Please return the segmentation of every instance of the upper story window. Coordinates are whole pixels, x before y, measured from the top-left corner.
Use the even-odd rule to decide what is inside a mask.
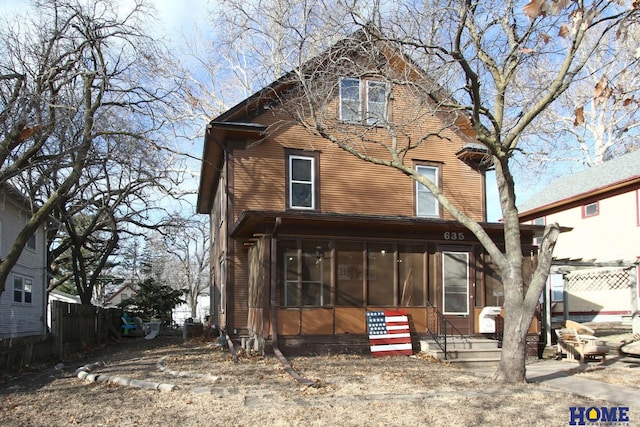
[[[36,251],[36,234],[34,233],[29,239],[26,244],[26,247],[31,250],[34,251]]]
[[[585,218],[589,217],[596,216],[599,214],[599,204],[598,202],[594,202],[586,205],[583,205],[582,210],[582,217]]]
[[[13,291],[14,295],[13,299],[15,303],[32,304],[32,289],[33,283],[32,279],[20,275],[14,274],[13,277]]]
[[[346,122],[363,123],[370,125],[374,125],[386,119],[387,115],[387,96],[390,88],[386,82],[371,80],[362,80],[358,78],[340,78],[340,119]]]
[[[440,217],[440,212],[439,203],[431,191],[427,187],[416,181],[416,215],[426,217]],[[439,186],[438,174],[439,170],[436,166],[417,165],[416,169],[421,175],[429,179],[437,186]]]
[[[295,152],[291,151],[287,157],[287,192],[288,208],[297,209],[316,210],[318,205],[318,157],[317,153],[312,153],[308,155],[304,152]],[[305,153],[305,155],[297,153]]]

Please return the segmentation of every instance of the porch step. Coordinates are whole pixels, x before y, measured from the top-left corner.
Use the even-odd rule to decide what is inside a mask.
[[[447,356],[446,358],[443,350],[437,345],[435,341],[429,339],[420,341],[422,351],[435,358],[466,368],[489,367],[497,366],[500,360],[501,354],[501,350],[498,346],[498,342],[493,340],[473,338],[459,339],[447,338]]]
[[[466,338],[454,337],[447,337],[447,351],[462,350],[473,350],[494,349],[498,349],[498,341],[485,338],[465,337]],[[440,348],[434,339],[422,339],[420,342],[420,348],[422,352],[438,351]]]

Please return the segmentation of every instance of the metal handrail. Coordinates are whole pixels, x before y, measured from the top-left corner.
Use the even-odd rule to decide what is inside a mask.
[[[449,324],[452,336],[456,335],[469,343],[468,338],[459,331],[454,325],[450,323],[438,309],[429,302],[426,302],[436,315],[438,321],[436,326],[437,331],[432,331],[427,324],[426,332],[430,334],[431,338],[435,341],[439,348],[443,351],[445,360],[447,360],[448,355],[447,348],[447,324]]]

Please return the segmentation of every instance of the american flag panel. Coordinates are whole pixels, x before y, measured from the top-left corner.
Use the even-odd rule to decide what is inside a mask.
[[[376,357],[394,355],[413,355],[408,317],[405,311],[398,311],[386,310],[384,311],[367,311],[366,316],[370,345],[372,356]]]

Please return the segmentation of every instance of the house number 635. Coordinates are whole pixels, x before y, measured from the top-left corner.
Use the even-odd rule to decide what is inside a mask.
[[[444,232],[444,239],[447,240],[464,240],[464,233],[460,232]]]

